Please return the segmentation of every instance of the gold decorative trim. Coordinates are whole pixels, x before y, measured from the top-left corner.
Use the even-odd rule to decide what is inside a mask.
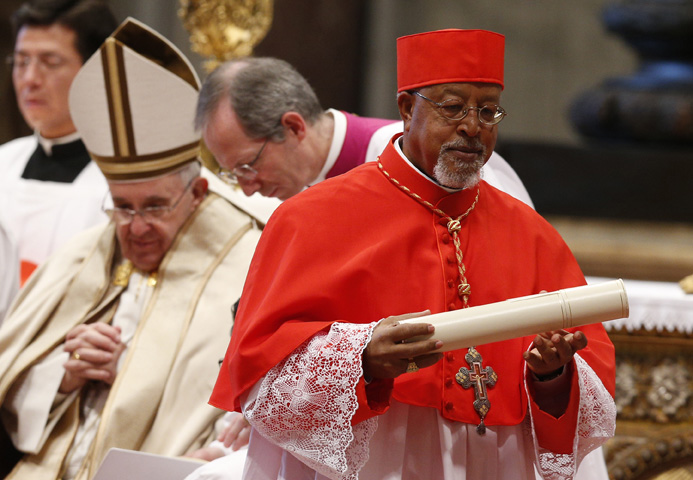
[[[185,146],[183,151],[173,150],[154,155],[146,155],[134,157],[135,161],[128,161],[122,157],[116,156],[111,157],[98,155],[90,152],[91,157],[96,161],[100,169],[106,176],[113,175],[135,174],[161,171],[178,166],[198,158],[199,154],[199,143],[196,142]]]
[[[123,47],[133,50],[139,55],[167,70],[181,79],[197,90],[199,89],[199,80],[192,67],[182,52],[159,33],[142,23],[132,18],[128,18],[112,35]]]
[[[224,61],[232,59],[251,55],[255,46],[265,37],[271,26],[273,17],[273,0],[180,0],[180,8],[178,14],[190,35],[191,49],[209,60],[205,64],[206,70],[211,71]]]
[[[123,69],[121,47],[116,40],[109,38],[105,42],[102,48],[102,55],[104,71],[104,77],[106,80],[106,91],[108,100],[114,146],[114,150],[117,156],[129,156],[134,154],[135,152],[129,148],[131,143],[128,138],[128,119],[126,117],[128,110],[125,103],[127,99],[127,86],[125,80]]]
[[[127,287],[131,275],[134,268],[133,264],[130,260],[126,260],[116,268],[113,280],[113,285],[118,286]]]
[[[693,477],[693,436],[687,435],[663,436],[643,441],[620,441],[613,439],[607,444],[610,448],[606,455],[608,464],[609,478],[615,480],[633,480],[688,479]]]

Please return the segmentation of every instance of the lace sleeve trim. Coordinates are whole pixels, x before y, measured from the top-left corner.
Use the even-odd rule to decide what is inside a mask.
[[[616,407],[613,399],[599,378],[586,361],[577,354],[574,357],[576,363],[580,393],[579,408],[576,431],[574,437],[572,454],[557,454],[539,446],[530,409],[530,419],[538,469],[543,478],[549,480],[560,480],[573,478],[582,459],[590,452],[603,444],[615,434]]]
[[[369,324],[334,323],[328,332],[321,332],[304,343],[282,362],[269,371],[261,381],[257,396],[244,412],[247,419],[262,435],[321,474],[334,479],[356,479],[358,472],[368,459],[368,444],[377,426],[377,418],[371,418],[352,427],[351,420],[358,407],[356,386],[362,375],[362,354],[377,323]]]

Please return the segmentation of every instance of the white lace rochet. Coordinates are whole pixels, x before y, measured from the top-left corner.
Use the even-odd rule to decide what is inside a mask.
[[[368,459],[368,444],[377,426],[377,419],[373,418],[360,423],[352,428],[351,420],[358,407],[355,387],[362,375],[362,365],[361,356],[377,323],[367,324],[334,323],[328,333],[320,333],[303,344],[282,362],[268,372],[262,382],[256,398],[244,412],[247,419],[263,436],[282,448],[290,452],[304,463],[328,478],[341,479],[358,479],[357,473]]]
[[[259,433],[281,448],[287,451],[320,474],[332,479],[355,480],[368,459],[368,445],[377,427],[377,416],[352,427],[351,420],[358,407],[355,387],[362,375],[362,354],[377,323],[367,325],[335,323],[327,333],[321,332],[304,343],[282,362],[270,370],[261,381],[257,395],[248,405],[244,412],[247,419]],[[575,355],[581,393],[577,427],[574,442],[573,454],[557,454],[538,447],[532,419],[530,418],[538,468],[546,480],[569,479],[573,477],[582,458],[613,435],[615,424],[615,405],[610,395],[594,372],[579,355]]]

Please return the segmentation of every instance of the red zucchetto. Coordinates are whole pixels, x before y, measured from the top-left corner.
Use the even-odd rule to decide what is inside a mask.
[[[446,83],[477,82],[499,84],[503,89],[504,51],[504,36],[494,32],[483,30],[446,29],[401,37],[397,39],[397,70],[398,92],[414,89],[426,86]]]

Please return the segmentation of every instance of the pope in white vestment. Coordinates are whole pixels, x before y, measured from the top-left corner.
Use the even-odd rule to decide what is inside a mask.
[[[191,126],[199,81],[186,58],[165,39],[140,23],[128,18],[85,65],[74,80],[70,98],[71,114],[88,150],[107,179],[113,203],[108,205],[112,221],[80,234],[37,270],[20,294],[0,331],[0,418],[15,447],[26,454],[7,478],[26,479],[91,479],[109,448],[116,447],[173,456],[186,455],[215,439],[214,423],[223,413],[207,404],[232,327],[231,304],[239,296],[259,234],[255,219],[210,190],[198,167],[199,137]]]

